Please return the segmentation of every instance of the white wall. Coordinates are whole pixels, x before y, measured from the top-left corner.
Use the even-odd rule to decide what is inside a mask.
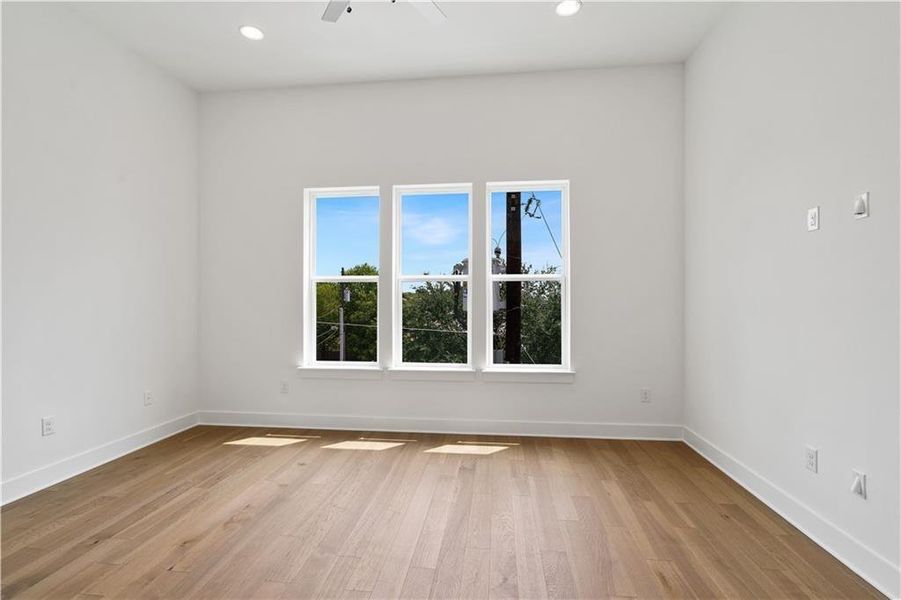
[[[2,414],[4,500],[26,493],[185,423],[173,420],[195,410],[198,362],[197,293],[198,289],[197,96],[111,41],[63,6],[6,3],[3,7],[3,350]],[[54,415],[58,433],[42,439],[40,417]],[[143,407],[143,390],[153,391],[154,405]]]
[[[675,65],[542,74],[205,94],[201,101],[202,290],[201,295],[202,399],[206,421],[251,421],[359,427],[603,435],[678,435],[679,429],[601,427],[609,423],[680,424],[682,405],[682,67]],[[447,382],[300,378],[296,369],[301,353],[301,202],[303,187],[381,185],[383,203],[382,272],[389,270],[391,184],[474,182],[476,214],[482,215],[487,180],[571,179],[574,383],[533,384],[468,381]],[[388,352],[390,303],[385,295],[382,313],[382,352]],[[482,310],[475,315],[476,351],[482,353]],[[484,228],[476,228],[476,256],[482,256]],[[640,388],[652,388],[653,403],[639,403]],[[280,380],[290,382],[290,394],[279,394]],[[307,415],[281,417],[257,413]],[[235,416],[221,411],[256,413]]]
[[[898,4],[779,4],[735,6],[686,64],[686,417],[690,440],[713,455],[821,542],[886,590],[898,594],[899,524],[899,121]],[[870,497],[865,502],[849,493],[852,467],[867,472]],[[854,195],[865,190],[872,192],[871,218],[855,221],[851,214]],[[803,454],[805,443],[820,448],[820,474],[814,475],[804,469]],[[806,232],[806,209],[821,206],[821,231]]]

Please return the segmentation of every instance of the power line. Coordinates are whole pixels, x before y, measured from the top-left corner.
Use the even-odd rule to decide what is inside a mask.
[[[465,331],[445,330],[439,329],[419,328],[402,327],[402,330],[407,331],[422,331],[427,332],[450,333],[464,335],[468,333]]]
[[[338,334],[338,330],[331,330],[330,335],[321,340],[317,340],[317,345],[322,345],[329,341],[330,341]]]
[[[535,361],[531,355],[528,351],[525,345],[522,345],[522,348],[525,352],[527,356],[532,363],[532,364],[536,364]]]
[[[548,233],[550,236],[555,247],[559,257],[562,259],[562,254],[559,247],[557,242],[549,226],[546,218],[543,212],[540,201],[539,200],[537,207],[541,215],[542,220],[544,223]]]
[[[356,327],[373,328],[377,328],[377,325],[360,324],[350,323],[345,322],[344,325],[346,327]],[[317,325],[327,325],[338,326],[341,324],[334,322],[327,322],[317,321]]]

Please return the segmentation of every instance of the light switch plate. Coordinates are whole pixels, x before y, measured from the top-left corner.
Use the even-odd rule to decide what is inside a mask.
[[[852,483],[851,490],[852,494],[859,496],[863,499],[867,499],[867,477],[865,473],[857,470],[852,470]]]
[[[819,206],[818,206],[808,209],[807,216],[807,227],[808,231],[814,231],[819,230],[820,221],[819,212]]]
[[[863,192],[855,197],[854,207],[853,207],[855,219],[861,219],[869,217],[869,192]]]

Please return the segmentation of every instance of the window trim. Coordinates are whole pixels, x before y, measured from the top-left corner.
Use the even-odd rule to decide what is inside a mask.
[[[570,180],[543,180],[536,181],[490,182],[486,183],[485,204],[485,253],[483,265],[485,272],[485,291],[483,300],[485,308],[485,364],[481,370],[487,372],[501,373],[559,372],[572,373],[571,352],[571,282],[572,276],[570,242]],[[559,275],[538,274],[528,275],[502,274],[492,274],[492,193],[497,192],[534,192],[537,191],[561,191],[561,247],[563,252],[562,263],[563,273]],[[561,365],[540,364],[536,365],[520,364],[494,364],[494,345],[492,289],[494,283],[505,281],[559,281],[561,288]]]
[[[379,186],[356,186],[352,187],[333,187],[303,188],[303,261],[302,265],[303,335],[301,368],[329,370],[365,370],[380,369],[380,328],[379,318],[382,302],[382,287],[380,282],[382,271],[380,263],[378,276],[317,276],[315,272],[316,256],[316,219],[315,202],[318,198],[339,197],[365,197],[374,196],[379,199],[379,222],[376,226],[379,257],[381,257],[381,198]],[[377,287],[376,330],[376,361],[317,361],[315,340],[316,330],[314,323],[316,311],[316,292],[315,287],[317,283],[333,283],[341,281],[359,283],[375,283]]]
[[[457,183],[455,184],[428,184],[394,185],[392,192],[392,347],[392,360],[389,369],[395,371],[474,371],[473,340],[473,289],[472,285],[474,248],[473,213],[474,196],[472,183]],[[417,194],[459,194],[466,193],[469,199],[468,204],[467,226],[469,267],[467,275],[406,275],[401,272],[402,264],[402,221],[401,200],[404,195]],[[444,282],[459,281],[467,284],[467,363],[424,363],[403,361],[402,330],[403,325],[402,302],[402,284],[423,281]]]

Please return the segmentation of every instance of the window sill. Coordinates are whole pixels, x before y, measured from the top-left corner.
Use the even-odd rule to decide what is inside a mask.
[[[423,367],[419,366],[383,367],[376,365],[355,365],[349,366],[327,365],[302,365],[297,367],[301,378],[322,379],[376,380],[385,379],[400,381],[448,381],[452,382],[481,380],[487,382],[510,383],[574,383],[575,371],[559,369],[516,369],[490,368],[479,370],[467,366],[457,367]]]
[[[301,377],[306,378],[339,379],[360,379],[373,380],[382,379],[383,375],[383,369],[377,365],[354,365],[350,366],[314,365],[299,365],[298,372]]]
[[[466,366],[458,367],[429,367],[406,366],[402,367],[391,367],[387,369],[388,378],[392,380],[416,380],[439,381],[472,381],[476,380],[477,373],[475,369]]]
[[[486,382],[511,383],[563,383],[570,384],[574,382],[575,378],[575,370],[553,369],[519,369],[487,368],[480,371],[481,379]]]

